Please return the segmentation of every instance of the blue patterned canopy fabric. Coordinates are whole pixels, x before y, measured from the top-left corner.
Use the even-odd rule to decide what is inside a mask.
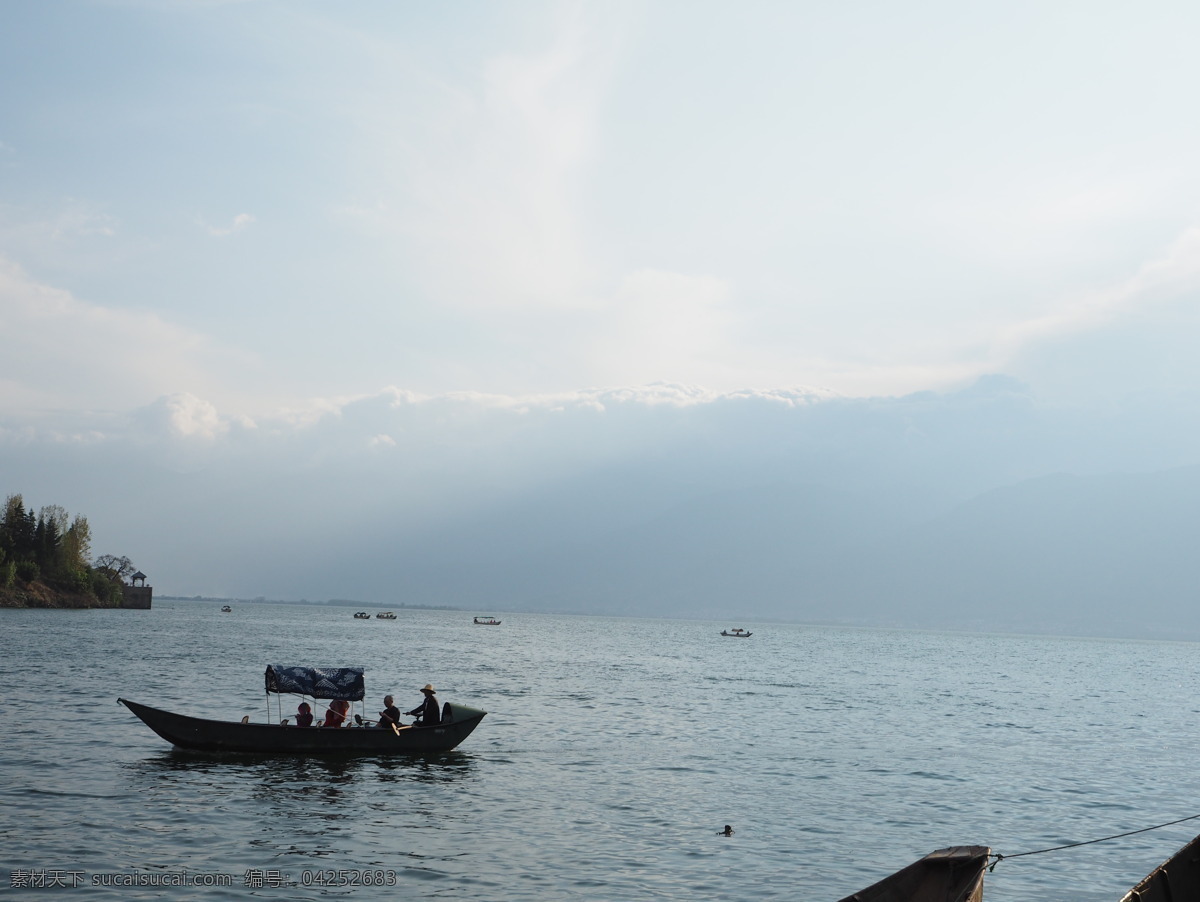
[[[287,666],[275,664],[267,666],[265,676],[267,692],[300,694],[323,699],[363,700],[365,694],[364,667],[322,668],[303,666]]]

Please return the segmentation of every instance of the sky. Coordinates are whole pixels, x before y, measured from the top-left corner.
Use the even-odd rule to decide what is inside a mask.
[[[1145,471],[1200,463],[1192,421],[1200,391],[1200,122],[1192,113],[1200,60],[1193,47],[1200,11],[1186,2],[917,3],[505,2],[335,4],[262,0],[64,0],[4,4],[0,44],[0,467],[5,489],[116,524],[136,521],[131,494],[97,486],[220,471],[252,510],[263,472],[295,465],[308,492],[331,498],[355,455],[392,454],[433,506],[475,517],[479,497],[539,492],[601,466],[649,466],[665,446],[697,449],[735,414],[743,452],[700,455],[741,485],[762,465],[752,444],[780,439],[779,411],[802,411],[809,442],[837,461],[866,461],[848,481],[885,485],[888,473],[930,471],[932,458],[880,456],[877,431],[912,429],[913,409],[958,411],[952,446],[986,450],[999,424],[962,399],[1021,396],[1023,440],[1013,453],[949,471],[937,491],[946,503],[1044,472]],[[197,581],[153,542],[146,549],[179,592]],[[349,510],[373,500],[366,489],[340,497]],[[168,513],[204,516],[203,497]],[[151,540],[114,526],[115,543]],[[869,414],[880,418],[870,429],[844,425]]]

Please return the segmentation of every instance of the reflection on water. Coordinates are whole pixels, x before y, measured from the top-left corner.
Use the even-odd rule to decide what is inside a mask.
[[[450,784],[464,779],[473,775],[476,758],[472,753],[456,750],[446,753],[407,759],[391,757],[379,759],[375,759],[378,766],[378,780],[387,783],[401,783],[408,782]]]
[[[249,822],[241,828],[246,847],[257,862],[298,863],[305,867],[346,867],[345,861],[363,861],[363,846],[392,847],[388,855],[369,856],[366,863],[374,867],[415,867],[426,874],[436,863],[459,856],[435,845],[420,849],[394,849],[395,837],[409,830],[444,830],[465,819],[463,812],[446,809],[444,793],[458,794],[475,778],[477,763],[474,755],[456,751],[430,756],[398,757],[306,757],[211,753],[166,749],[122,764],[125,796],[140,799],[141,815],[134,825],[139,832],[172,836],[187,847],[199,840],[182,834],[200,834],[240,811],[253,812]]]
[[[398,756],[275,756],[241,753],[196,751],[169,747],[153,755],[125,763],[123,767],[126,771],[143,772],[149,778],[159,778],[166,772],[212,775],[232,770],[260,779],[269,787],[281,783],[304,787],[311,783],[340,783],[352,781],[356,775],[371,775],[383,782],[418,782],[439,783],[452,782],[470,774],[476,756],[460,750],[426,755]]]

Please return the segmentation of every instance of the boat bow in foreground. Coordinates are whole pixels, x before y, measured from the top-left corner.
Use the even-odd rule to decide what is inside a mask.
[[[982,902],[984,873],[989,860],[990,848],[983,846],[959,846],[936,851],[873,885],[839,901],[842,902]]]
[[[1200,835],[1181,849],[1170,859],[1159,866],[1124,896],[1120,902],[1175,902],[1200,899]]]
[[[991,855],[988,846],[959,846],[936,851],[873,885],[839,901],[842,902],[983,902],[983,880]],[[1119,902],[1178,902],[1200,899],[1200,836],[1197,836],[1123,896]]]

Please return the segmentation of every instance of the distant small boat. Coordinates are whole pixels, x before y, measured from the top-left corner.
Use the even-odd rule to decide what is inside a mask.
[[[224,605],[221,609],[222,612],[232,612],[232,608],[228,605]]]
[[[483,625],[496,626],[501,625],[501,621],[490,615],[486,615],[482,617],[476,616],[473,621],[475,625]]]
[[[396,614],[392,612],[388,611],[389,612],[381,612],[376,614],[376,618],[379,619],[393,620],[397,619]]]
[[[362,619],[367,620],[371,619],[369,613],[360,611],[354,614],[354,619]]]
[[[936,851],[882,880],[839,901],[842,902],[982,902],[984,873],[989,862],[990,848],[983,846],[957,846]]]
[[[736,628],[732,630],[723,630],[721,633],[722,636],[744,638],[749,638],[753,633],[742,628]]]

